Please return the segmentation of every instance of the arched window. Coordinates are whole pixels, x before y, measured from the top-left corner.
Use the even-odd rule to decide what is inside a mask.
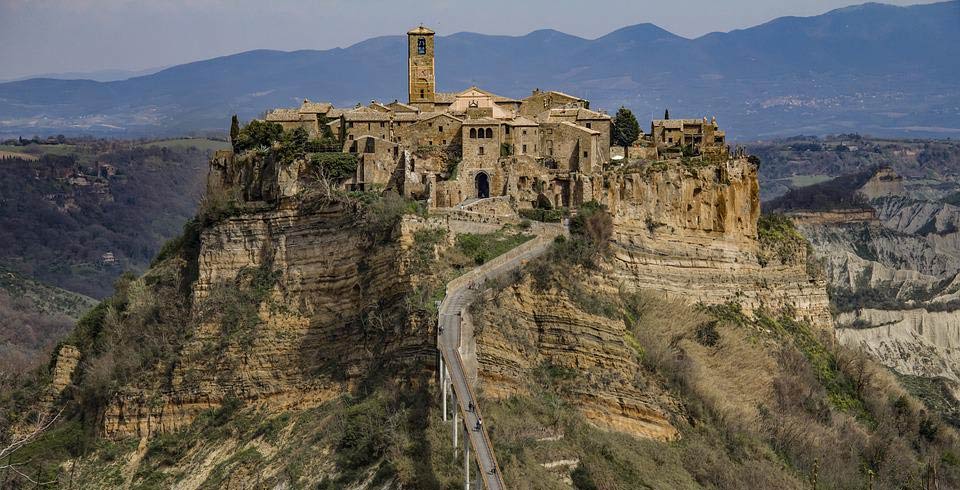
[[[486,138],[493,138],[493,132],[491,128],[487,128],[486,131]]]
[[[479,128],[477,133],[477,137],[480,138],[484,138],[484,133],[483,128]]]
[[[470,131],[470,137],[471,139],[475,139],[477,137],[477,133],[476,128],[471,128]]]

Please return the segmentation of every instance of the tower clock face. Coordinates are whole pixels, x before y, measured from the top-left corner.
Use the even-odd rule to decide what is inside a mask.
[[[426,53],[426,39],[422,37],[420,37],[417,41],[417,51],[418,55],[425,55]]]

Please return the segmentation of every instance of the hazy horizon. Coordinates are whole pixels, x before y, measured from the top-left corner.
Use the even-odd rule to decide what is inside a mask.
[[[373,37],[402,34],[407,28],[421,22],[434,28],[441,36],[465,31],[497,35],[523,35],[539,29],[553,29],[591,40],[626,26],[649,22],[678,35],[692,39],[717,30],[723,32],[758,25],[782,16],[811,16],[862,3],[839,0],[762,1],[734,0],[721,5],[707,0],[690,0],[683,10],[667,4],[640,6],[630,0],[614,0],[605,3],[606,7],[584,11],[582,2],[537,0],[521,4],[504,0],[489,0],[485,9],[463,13],[470,3],[440,0],[422,2],[358,0],[328,0],[320,2],[282,0],[266,4],[252,0],[220,0],[149,2],[142,0],[0,0],[0,41],[6,49],[0,51],[0,80],[19,79],[38,75],[114,71],[142,71],[258,49],[294,50],[345,47]],[[932,3],[937,1],[895,0],[881,3],[902,6]],[[36,39],[37,26],[43,29],[44,37]]]

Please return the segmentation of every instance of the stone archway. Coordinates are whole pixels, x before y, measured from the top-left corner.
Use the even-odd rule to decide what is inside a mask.
[[[489,186],[489,180],[488,175],[484,172],[478,172],[475,177],[475,181],[476,197],[481,199],[490,197]]]

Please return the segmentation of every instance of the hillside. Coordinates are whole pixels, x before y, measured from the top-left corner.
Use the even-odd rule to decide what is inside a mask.
[[[906,179],[902,182],[914,196],[934,201],[947,198],[960,189],[960,142],[954,140],[892,139],[850,134],[820,136],[800,136],[747,144],[747,149],[761,160],[760,178],[763,200],[768,201],[781,196],[788,191],[840,178],[848,180],[855,174],[871,173],[877,167],[888,167]],[[851,197],[850,190],[860,186],[855,184],[844,189],[842,181],[835,181],[833,187]]]
[[[0,264],[38,281],[93,297],[105,297],[112,289],[114,281],[123,271],[144,271],[163,243],[180,232],[183,222],[194,214],[200,195],[207,160],[213,148],[224,144],[203,140],[174,140],[150,143],[133,141],[79,140],[63,144],[29,144],[25,146],[0,146],[1,149],[30,157],[0,159],[4,177],[0,182]]]
[[[887,168],[879,168],[792,190],[766,204],[769,210],[785,212],[792,216],[824,265],[840,341],[852,347],[860,348],[896,371],[913,391],[924,396],[930,407],[947,415],[954,424],[960,424],[960,360],[954,352],[953,340],[960,313],[957,282],[960,266],[957,226],[960,221],[960,210],[952,204],[924,198],[925,190],[936,186],[936,181],[917,184]]]
[[[636,162],[606,171],[604,178],[619,183],[596,202],[584,202],[568,228],[535,258],[515,260],[507,273],[479,281],[470,275],[559,226],[521,220],[506,200],[492,199],[469,209],[433,209],[390,192],[341,192],[300,169],[310,161],[278,157],[290,151],[281,144],[262,151],[220,152],[212,159],[205,205],[143,275],[123,277],[110,297],[82,319],[49,364],[1,394],[3,437],[10,439],[43,415],[61,413],[53,427],[8,459],[26,474],[81,488],[232,488],[245,485],[291,488],[461,488],[463,452],[454,447],[437,380],[438,302],[456,281],[475,293],[460,312],[456,350],[485,415],[484,423],[508,488],[809,488],[892,488],[960,485],[957,433],[906,393],[884,369],[831,341],[832,326],[823,279],[808,260],[806,244],[788,222],[761,218],[756,165],[749,159]],[[15,476],[11,485],[27,488],[31,477]]]
[[[474,84],[509,97],[525,97],[535,87],[559,90],[592,99],[594,107],[612,111],[624,103],[644,119],[660,115],[667,106],[674,115],[716,115],[724,129],[744,140],[789,135],[857,131],[877,135],[957,136],[960,125],[960,95],[955,88],[960,66],[950,61],[960,58],[960,2],[900,7],[872,3],[832,11],[819,16],[782,18],[751,28],[684,39],[648,23],[627,27],[596,39],[584,39],[547,29],[516,37],[459,33],[437,39],[438,90],[456,92]],[[405,98],[406,63],[402,36],[384,36],[343,48],[286,52],[258,50],[172,67],[153,74],[120,81],[34,79],[0,84],[0,134],[71,133],[122,135],[166,135],[208,131],[221,134],[226,115],[238,113],[246,120],[274,107],[295,105],[304,98],[330,101],[342,108],[374,98],[386,101]]]
[[[37,282],[0,266],[0,387],[8,390],[14,377],[21,376],[48,360],[55,345],[74,328],[75,322],[97,303],[94,299]]]

